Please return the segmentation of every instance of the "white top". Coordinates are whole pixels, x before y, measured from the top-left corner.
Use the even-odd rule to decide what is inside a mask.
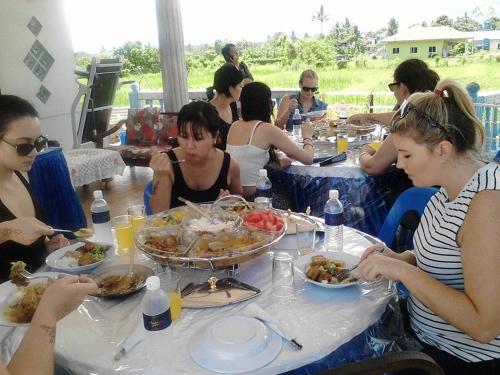
[[[485,190],[500,190],[500,165],[493,162],[480,168],[464,187],[456,199],[450,202],[447,193],[443,188],[433,196],[427,205],[413,240],[416,254],[417,266],[434,278],[450,287],[460,291],[464,291],[464,278],[461,260],[461,249],[456,241],[456,236],[466,216],[471,201],[478,192]],[[500,336],[485,345],[476,341],[438,316],[415,297],[410,295],[408,306],[412,328],[421,340],[468,362],[477,362],[500,358]],[[490,296],[495,299],[499,296]]]
[[[270,158],[269,153],[269,149],[266,150],[251,144],[256,129],[263,121],[259,121],[254,125],[248,143],[244,145],[236,145],[226,144],[226,152],[230,154],[238,163],[240,167],[240,177],[242,186],[256,186],[259,175],[259,171],[268,163]]]

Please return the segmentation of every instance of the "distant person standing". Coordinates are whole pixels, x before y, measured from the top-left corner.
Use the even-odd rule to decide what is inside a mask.
[[[221,53],[227,63],[231,63],[242,73],[243,77],[243,85],[255,81],[247,65],[243,62],[239,60],[239,54],[237,48],[234,44],[228,43],[222,48]]]

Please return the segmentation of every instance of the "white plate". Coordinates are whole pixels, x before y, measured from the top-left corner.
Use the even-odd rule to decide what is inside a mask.
[[[275,333],[259,320],[247,316],[237,315],[224,317],[195,332],[190,338],[188,344],[188,350],[194,362],[208,370],[221,373],[241,373],[254,371],[265,366],[276,358],[282,349],[282,338]]]
[[[316,111],[313,111],[305,113],[301,113],[302,117],[308,117],[312,118],[316,117],[320,117],[326,114],[327,112],[327,110],[320,110]]]
[[[11,294],[15,291],[17,287],[9,281],[0,284],[0,326],[20,327],[29,325],[29,323],[13,323],[8,321],[4,313],[8,306],[8,299]],[[48,277],[56,278],[61,273],[53,272],[45,272],[41,273],[36,273],[36,275],[44,276]],[[33,284],[44,283],[47,281],[44,279],[36,279],[31,282],[30,285]]]
[[[358,263],[360,258],[354,255],[348,253],[342,252],[315,252],[303,256],[294,262],[295,269],[299,275],[305,279],[305,281],[324,288],[334,289],[347,287],[356,285],[360,282],[358,281],[342,284],[341,283],[335,284],[329,284],[317,282],[306,277],[306,272],[307,268],[311,261],[311,258],[316,255],[322,255],[328,259],[341,260],[345,261],[347,269],[354,266]]]
[[[114,246],[113,244],[102,242],[95,242],[108,247],[105,251],[106,255],[103,259],[97,262],[84,266],[73,267],[69,267],[59,264],[59,260],[63,257],[67,251],[72,251],[84,245],[84,242],[78,242],[59,249],[51,253],[46,259],[46,263],[49,267],[63,271],[69,273],[79,273],[89,271],[97,267],[103,263],[107,258],[111,256],[113,252],[112,250]]]

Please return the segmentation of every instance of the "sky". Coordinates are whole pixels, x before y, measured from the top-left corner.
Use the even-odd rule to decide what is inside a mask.
[[[320,22],[312,22],[312,17],[322,4],[329,19],[324,25],[325,34],[337,21],[343,22],[346,17],[363,32],[374,31],[387,26],[389,19],[395,16],[401,30],[413,24],[431,20],[444,14],[452,18],[464,15],[478,5],[484,12],[489,7],[494,7],[496,16],[500,16],[500,0],[420,0],[416,1],[394,0],[300,0],[180,0],[185,44],[212,44],[216,39],[235,41],[241,40],[262,41],[277,32],[284,32],[288,34],[293,30],[297,36],[302,37],[306,32],[310,35],[320,34]],[[155,0],[65,0],[67,20],[71,31],[74,50],[96,53],[103,49],[108,50],[121,45],[127,41],[138,41],[158,45],[155,6]]]

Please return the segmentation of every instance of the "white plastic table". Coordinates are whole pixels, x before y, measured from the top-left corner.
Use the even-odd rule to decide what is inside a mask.
[[[175,322],[171,334],[161,338],[160,346],[165,354],[161,363],[150,363],[147,344],[143,341],[117,363],[113,358],[119,344],[142,320],[140,306],[142,292],[123,300],[98,300],[90,298],[81,306],[58,324],[56,343],[56,363],[74,374],[208,374],[212,373],[195,364],[190,357],[187,346],[188,341],[193,333],[223,316],[239,314],[248,302],[217,308],[183,310],[181,319]],[[356,286],[339,289],[326,289],[305,282],[297,277],[293,301],[284,301],[273,297],[271,293],[271,257],[267,254],[241,265],[239,279],[261,289],[262,294],[252,300],[276,317],[291,332],[304,347],[300,352],[285,341],[279,356],[266,366],[251,374],[275,374],[298,368],[321,359],[365,330],[379,319],[394,292],[384,287],[366,291]],[[344,228],[344,251],[358,256],[371,244],[361,233],[349,228]],[[13,346],[19,341],[25,329],[16,329],[4,339],[2,354],[11,354]],[[184,284],[190,281],[206,280],[210,273],[197,270],[182,270]]]

